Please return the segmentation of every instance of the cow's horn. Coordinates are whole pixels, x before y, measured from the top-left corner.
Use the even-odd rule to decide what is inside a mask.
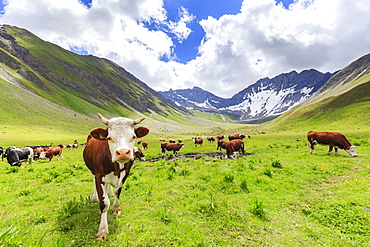
[[[99,113],[98,114],[98,115],[102,122],[103,123],[106,125],[108,125],[108,120],[105,118]]]
[[[145,118],[144,117],[133,121],[134,125],[138,124],[144,120]]]

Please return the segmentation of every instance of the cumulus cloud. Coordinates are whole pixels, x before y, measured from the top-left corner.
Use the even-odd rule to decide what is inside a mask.
[[[276,4],[275,0],[244,0],[239,13],[234,15],[225,15],[217,19],[211,17],[198,21],[206,34],[198,48],[199,53],[194,59],[184,64],[178,62],[174,53],[174,38],[179,42],[186,40],[193,31],[188,26],[197,17],[180,6],[179,22],[169,21],[163,0],[93,0],[89,9],[77,0],[54,1],[50,0],[8,0],[4,12],[0,17],[0,22],[28,29],[43,39],[57,44],[67,49],[72,48],[85,50],[90,54],[111,59],[132,73],[155,90],[187,88],[197,85],[222,97],[229,97],[261,78],[295,70],[299,71],[312,68],[325,72],[335,72],[361,56],[370,52],[370,33],[370,20],[368,16],[370,6],[366,0],[297,0],[286,9],[280,4]],[[147,23],[167,28],[149,29]]]

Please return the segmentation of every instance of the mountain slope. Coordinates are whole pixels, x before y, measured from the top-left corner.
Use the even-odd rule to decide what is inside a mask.
[[[370,109],[370,53],[351,63],[333,76],[329,81],[308,100],[280,116],[268,124],[271,127],[278,129],[287,129],[306,128],[307,125],[311,129],[320,128],[318,129],[330,130],[334,128],[345,128],[356,129],[370,125],[370,119],[369,115]]]
[[[196,109],[211,109],[215,111],[220,111],[238,116],[239,120],[256,119],[264,118],[278,115],[290,109],[296,105],[306,100],[323,85],[333,75],[330,73],[322,73],[312,69],[299,72],[293,71],[289,73],[284,73],[272,78],[264,78],[259,80],[233,96],[232,98],[224,99],[213,94],[196,87],[192,89],[176,90],[165,91],[160,93],[168,99],[170,99],[178,105],[189,108]]]
[[[184,110],[165,98],[118,65],[109,60],[90,56],[81,56],[65,50],[55,45],[40,39],[26,30],[11,26],[5,25],[0,27],[0,52],[2,76],[5,80],[13,83],[51,101],[81,113],[88,114],[88,108],[84,109],[73,103],[77,100],[81,100],[102,109],[122,115],[127,115],[134,111],[150,113],[155,112],[165,116],[174,109],[180,111]]]

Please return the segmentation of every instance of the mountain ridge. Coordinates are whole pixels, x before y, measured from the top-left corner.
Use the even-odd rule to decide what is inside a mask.
[[[296,105],[306,100],[315,92],[320,88],[331,78],[333,74],[328,72],[324,74],[314,69],[309,69],[298,73],[294,70],[288,73],[283,73],[272,78],[265,77],[261,79],[237,93],[230,98],[222,98],[215,95],[198,87],[193,87],[193,89],[186,89],[163,91],[159,91],[163,96],[173,101],[178,105],[183,107],[195,109],[205,109],[224,112],[231,114],[237,115],[239,120],[260,119],[279,115],[287,111]]]

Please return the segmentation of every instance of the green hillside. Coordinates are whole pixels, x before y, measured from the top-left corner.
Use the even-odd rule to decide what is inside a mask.
[[[185,111],[155,91],[118,65],[108,60],[91,56],[81,56],[65,50],[58,46],[42,40],[26,30],[15,27],[5,25],[0,37],[0,58],[3,77],[16,82],[20,86],[46,99],[77,112],[88,115],[96,110],[80,104],[82,100],[91,105],[118,115],[132,115],[136,112],[146,113],[155,112],[164,116],[171,114],[172,110]]]

